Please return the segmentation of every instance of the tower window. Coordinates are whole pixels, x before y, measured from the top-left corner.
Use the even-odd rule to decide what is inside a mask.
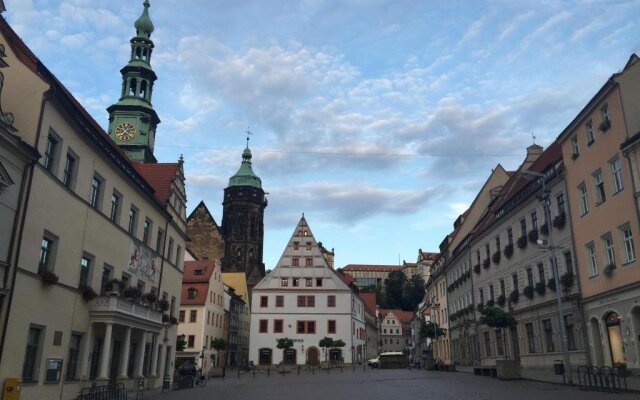
[[[136,79],[132,79],[130,80],[129,89],[129,95],[134,96],[136,95],[137,85],[137,81]]]
[[[140,97],[146,98],[147,88],[147,83],[146,81],[142,81],[141,84],[140,93]]]

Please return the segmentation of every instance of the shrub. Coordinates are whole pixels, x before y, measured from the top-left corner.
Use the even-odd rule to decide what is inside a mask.
[[[535,228],[528,232],[528,238],[531,243],[535,244],[537,241],[539,236],[538,234],[538,230],[539,229]]]
[[[527,245],[527,237],[525,236],[521,236],[517,241],[517,245],[520,249],[524,249]]]
[[[141,291],[136,287],[131,287],[133,286],[126,288],[123,292],[123,296],[128,299],[133,300],[138,300],[141,295]]]
[[[514,244],[510,243],[506,245],[504,249],[504,254],[507,258],[511,258],[511,257],[513,254],[513,245]]]
[[[540,295],[544,295],[546,291],[546,286],[544,282],[539,282],[535,284],[535,291]]]
[[[528,285],[530,286],[526,286],[523,290],[523,294],[529,299],[532,299],[534,294],[534,289],[532,285]]]
[[[517,303],[519,298],[519,292],[518,290],[514,290],[510,293],[509,298],[512,303]]]
[[[501,254],[500,250],[497,250],[492,256],[492,260],[495,264],[499,264],[501,256]]]
[[[151,304],[156,302],[157,301],[157,297],[155,293],[151,292],[147,292],[149,293],[145,293],[142,297],[143,300]]]

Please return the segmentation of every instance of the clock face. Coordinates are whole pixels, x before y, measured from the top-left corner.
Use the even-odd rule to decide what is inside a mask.
[[[135,127],[130,123],[126,122],[120,124],[116,127],[115,134],[116,138],[122,141],[126,142],[131,140],[135,137],[136,131]]]

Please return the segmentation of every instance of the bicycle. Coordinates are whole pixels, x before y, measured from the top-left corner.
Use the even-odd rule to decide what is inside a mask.
[[[201,388],[206,386],[206,380],[207,382],[205,375],[198,371],[196,375],[193,376],[193,387],[201,387]]]

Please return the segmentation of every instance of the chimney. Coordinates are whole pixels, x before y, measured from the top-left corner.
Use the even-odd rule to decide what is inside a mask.
[[[536,144],[534,144],[527,147],[527,155],[523,163],[522,168],[524,170],[528,170],[529,168],[537,159],[542,153],[544,148]]]

